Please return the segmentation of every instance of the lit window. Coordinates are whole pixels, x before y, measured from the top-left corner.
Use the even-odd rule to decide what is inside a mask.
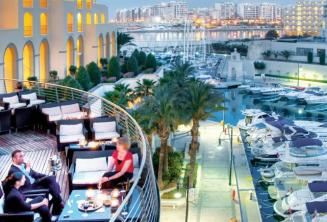
[[[27,37],[32,37],[33,35],[33,15],[30,13],[28,12],[24,14],[24,36]]]
[[[91,9],[92,7],[92,0],[86,0],[86,5],[87,9]]]
[[[92,17],[90,13],[87,13],[86,16],[86,24],[88,25],[92,24]]]
[[[94,24],[98,24],[98,16],[95,12],[94,17]]]
[[[105,16],[102,12],[101,17],[101,24],[105,24]]]
[[[26,8],[32,8],[33,6],[33,0],[23,0],[23,7]]]
[[[47,35],[48,33],[48,15],[45,13],[41,13],[40,16],[40,34],[43,35]]]
[[[47,8],[48,6],[48,0],[40,0],[40,8]]]
[[[78,13],[77,16],[77,20],[78,32],[83,32],[83,22],[81,13]]]
[[[83,0],[77,0],[77,7],[78,9],[82,9],[83,7]]]
[[[67,31],[69,32],[73,32],[73,28],[74,22],[73,14],[72,13],[68,13],[67,16]]]

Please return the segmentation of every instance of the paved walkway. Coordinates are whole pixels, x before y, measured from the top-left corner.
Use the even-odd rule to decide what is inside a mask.
[[[232,186],[229,186],[229,164],[230,156],[229,141],[222,141],[221,146],[218,143],[219,136],[222,132],[222,127],[215,123],[207,121],[202,123],[200,129],[200,150],[199,161],[198,190],[198,197],[195,202],[190,204],[189,217],[189,222],[218,222],[229,221],[232,217],[240,218],[240,212],[239,201],[232,201],[232,189],[236,190],[235,179],[234,175],[232,181]],[[241,202],[247,204],[242,213],[250,214],[252,219],[247,221],[255,222],[260,220],[260,216],[258,216],[258,208],[255,200],[250,200],[249,190],[253,189],[252,182],[250,179],[245,163],[241,151],[242,146],[238,145],[235,149],[235,159],[237,163],[237,169],[241,168],[240,175],[242,187],[245,191],[241,191]],[[185,207],[181,207],[173,209],[164,207],[161,212],[161,222],[172,221],[185,221]],[[189,142],[190,136],[175,139],[172,145],[178,149],[184,148],[185,143]]]

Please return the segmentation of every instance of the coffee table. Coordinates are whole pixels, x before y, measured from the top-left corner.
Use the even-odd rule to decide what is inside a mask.
[[[73,190],[69,197],[69,198],[61,214],[59,217],[58,222],[108,222],[111,218],[113,214],[111,207],[107,207],[103,206],[103,207],[100,211],[90,212],[89,211],[87,216],[83,216],[84,212],[79,210],[77,205],[78,201],[82,201],[86,199],[86,190]],[[135,219],[137,222],[137,218],[140,218],[142,209],[141,202],[141,192],[139,187],[136,187],[132,195],[127,207],[129,214],[131,218],[129,219]],[[98,190],[95,190],[96,193],[95,196],[97,195]],[[70,205],[67,203],[71,203]],[[129,218],[124,218],[127,219]]]

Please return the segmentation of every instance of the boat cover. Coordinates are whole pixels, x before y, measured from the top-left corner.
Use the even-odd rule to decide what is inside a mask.
[[[308,186],[310,191],[313,192],[327,192],[327,181],[315,181],[308,184]]]
[[[308,202],[307,201],[306,206],[308,213],[312,214],[316,212],[319,213],[326,213],[327,211],[327,201],[314,201],[312,202]]]
[[[272,139],[274,143],[284,142],[288,140],[287,139],[285,136],[282,136],[278,137],[273,137]]]
[[[291,147],[298,147],[296,148],[307,146],[321,146],[323,145],[322,141],[318,139],[304,138],[297,138],[297,139],[292,141]]]

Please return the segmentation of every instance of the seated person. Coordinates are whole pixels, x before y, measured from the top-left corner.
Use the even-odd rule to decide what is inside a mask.
[[[128,150],[130,146],[129,141],[126,137],[122,137],[117,140],[116,150],[113,152],[112,157],[109,161],[108,166],[108,172],[104,174],[99,182],[98,188],[99,187],[100,189],[104,183],[104,187],[109,188],[114,188],[118,184],[122,182],[125,182],[131,179],[132,179],[133,175],[134,166],[133,165],[133,157],[132,153]],[[114,168],[116,170],[113,172]]]
[[[33,211],[39,213],[41,217],[43,222],[51,222],[51,216],[48,205],[48,200],[41,196],[36,197],[29,202],[26,202],[26,198],[20,190],[21,187],[24,186],[26,179],[25,175],[21,172],[15,172],[5,179],[5,183],[6,189],[6,193],[4,205],[4,211],[7,213],[20,213],[28,211]]]
[[[24,158],[24,153],[20,150],[15,150],[12,154],[12,160],[13,162],[9,170],[8,176],[14,173],[19,172],[23,173],[26,178],[25,184],[20,187],[21,191],[25,191],[35,189],[49,189],[49,191],[52,196],[53,209],[52,213],[55,215],[59,215],[64,207],[60,193],[60,187],[56,180],[55,176],[47,176],[43,174],[37,172],[31,169],[31,163],[25,163]]]

